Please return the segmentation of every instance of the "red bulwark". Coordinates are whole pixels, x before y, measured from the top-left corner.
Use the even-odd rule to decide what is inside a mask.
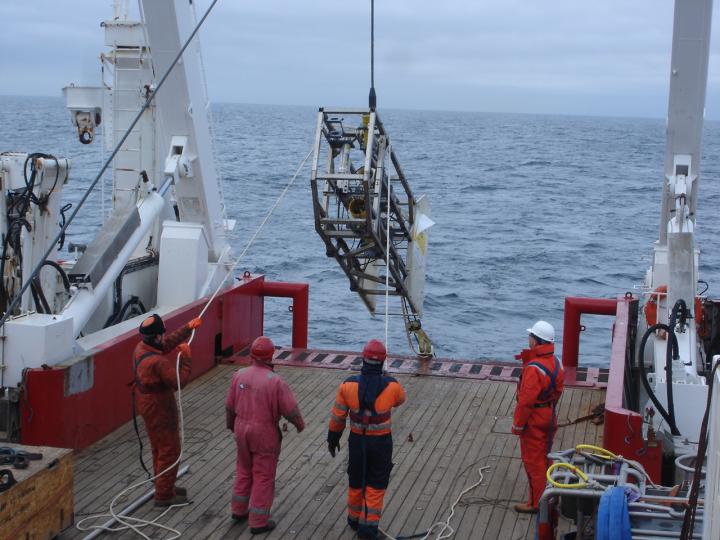
[[[643,465],[654,482],[659,483],[661,479],[662,457],[662,441],[647,441],[643,436],[642,416],[636,412],[625,408],[623,399],[625,380],[626,353],[628,344],[628,332],[631,306],[638,300],[630,296],[618,299],[616,320],[614,325],[609,379],[606,396],[604,431],[604,446],[613,453],[638,461]]]
[[[22,444],[82,449],[110,433],[131,418],[132,352],[139,339],[137,331],[133,329],[104,344],[85,358],[61,365],[29,370],[26,375],[25,388],[21,400],[21,440]],[[193,358],[192,379],[201,375],[217,364],[216,353],[231,353],[240,350],[263,332],[263,301],[261,295],[264,276],[245,278],[230,290],[219,295],[204,315],[202,326],[197,330],[192,346]],[[172,331],[199,314],[208,299],[202,299],[170,313],[164,318],[167,329]],[[86,382],[78,385],[75,380],[82,377]],[[222,350],[216,350],[216,338],[219,334],[217,345],[222,345]]]

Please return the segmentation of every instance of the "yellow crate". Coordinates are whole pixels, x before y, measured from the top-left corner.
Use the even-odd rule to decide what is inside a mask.
[[[53,538],[73,524],[74,514],[73,474],[73,455],[72,450],[48,447],[38,447],[4,443],[0,443],[0,447],[5,446],[30,452],[43,454],[43,459],[29,461],[28,469],[16,469],[9,465],[0,465],[0,469],[10,469],[17,483],[5,492],[0,493],[0,539],[43,540]]]

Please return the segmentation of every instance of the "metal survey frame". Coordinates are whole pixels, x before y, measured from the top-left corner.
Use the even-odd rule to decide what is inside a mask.
[[[335,109],[319,108],[311,176],[311,183],[316,230],[326,245],[327,255],[335,258],[350,281],[350,288],[358,293],[370,312],[374,313],[375,307],[372,295],[385,295],[385,289],[371,285],[385,285],[385,277],[377,274],[381,267],[375,263],[379,260],[389,261],[389,294],[405,298],[414,313],[419,313],[422,307],[413,303],[405,281],[408,275],[408,267],[400,252],[407,249],[412,237],[411,233],[415,217],[415,199],[379,116],[375,110],[349,108]],[[347,155],[349,170],[336,171],[336,158],[353,149],[364,152],[362,167],[355,168]],[[351,202],[363,200],[364,216],[352,217],[350,210]],[[323,143],[327,143],[327,160],[325,172],[318,172]],[[355,116],[362,127],[345,128],[343,116]],[[390,246],[386,246],[386,231],[388,215],[390,220]],[[399,182],[402,187],[401,191],[393,189],[392,182]],[[403,211],[402,206],[407,206],[407,217]],[[358,242],[355,246],[349,244],[353,240]],[[390,167],[397,174],[391,175]],[[322,189],[317,183],[324,182]]]

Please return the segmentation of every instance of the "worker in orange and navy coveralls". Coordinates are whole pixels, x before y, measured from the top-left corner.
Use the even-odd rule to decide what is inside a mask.
[[[198,318],[192,320],[186,325],[165,337],[165,325],[159,315],[154,314],[144,320],[138,329],[143,339],[135,348],[133,355],[134,367],[134,385],[136,404],[145,424],[152,450],[154,475],[160,474],[177,461],[180,454],[180,444],[178,411],[174,393],[177,388],[176,354],[180,352],[179,376],[181,389],[188,382],[191,372],[191,357],[189,344],[185,343],[194,328],[199,327],[202,321]],[[155,479],[154,505],[163,507],[187,502],[187,491],[183,488],[175,486],[178,464]]]
[[[564,385],[564,373],[560,362],[554,355],[554,327],[545,321],[538,321],[528,331],[529,349],[525,349],[516,358],[521,359],[523,363],[522,375],[518,384],[517,401],[513,419],[512,432],[520,437],[521,458],[529,481],[529,495],[527,503],[515,504],[514,510],[524,513],[536,513],[546,484],[546,472],[550,464],[547,455],[551,450],[554,436],[557,426],[556,405],[561,396]]]
[[[329,451],[333,457],[339,448],[339,443],[348,414],[350,418],[349,453],[348,474],[349,478],[347,523],[362,539],[376,539],[383,506],[383,500],[393,465],[392,460],[391,409],[404,403],[406,398],[403,387],[393,378],[383,374],[383,363],[386,358],[386,350],[382,340],[372,339],[364,346],[361,373],[350,377],[343,382],[337,392],[331,415],[327,440]]]
[[[231,517],[237,521],[249,520],[251,534],[259,534],[275,529],[276,523],[269,519],[274,496],[276,470],[281,447],[282,436],[278,423],[282,416],[296,427],[298,433],[304,430],[305,424],[296,400],[288,384],[274,372],[272,363],[275,347],[269,338],[260,335],[251,345],[252,366],[235,372],[226,399],[226,426],[233,432],[237,449],[236,474],[231,505]]]

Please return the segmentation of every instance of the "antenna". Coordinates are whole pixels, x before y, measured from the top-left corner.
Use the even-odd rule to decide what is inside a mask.
[[[374,0],[371,0],[371,26],[370,49],[370,63],[371,85],[369,95],[369,107],[373,112],[376,108],[376,94],[374,86]]]

